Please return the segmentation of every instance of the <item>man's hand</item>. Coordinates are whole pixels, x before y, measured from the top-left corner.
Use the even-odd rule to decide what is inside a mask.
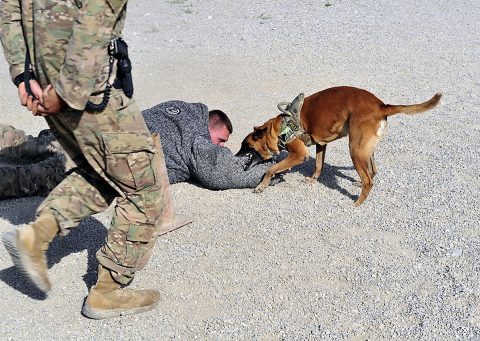
[[[37,100],[37,101],[41,99],[43,91],[39,83],[35,80],[31,80],[29,81],[33,96],[27,94],[25,84],[24,82],[20,83],[19,87],[18,88],[18,92],[21,104],[26,107],[29,109],[28,110],[32,111],[34,101]]]
[[[35,115],[47,116],[56,114],[64,110],[67,106],[61,97],[60,98],[50,83],[44,91],[43,91],[42,95],[38,101],[36,99],[33,103],[31,112]]]

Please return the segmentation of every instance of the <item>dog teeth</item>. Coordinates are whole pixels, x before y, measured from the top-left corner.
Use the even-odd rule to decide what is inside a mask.
[[[253,158],[253,153],[249,152],[251,153],[246,154],[246,156],[248,156],[247,162],[245,164],[244,169],[247,170],[250,166],[252,162]]]

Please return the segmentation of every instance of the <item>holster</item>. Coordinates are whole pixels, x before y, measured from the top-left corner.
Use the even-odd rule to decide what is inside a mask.
[[[126,96],[130,98],[132,97],[134,92],[132,76],[131,74],[132,66],[131,62],[128,55],[128,46],[124,40],[120,37],[115,39],[114,39],[110,45],[109,52],[110,55],[117,59],[117,74],[113,86],[118,89],[122,89]]]
[[[109,74],[107,79],[109,79],[112,72],[114,60],[117,60],[117,74],[113,86],[118,89],[122,89],[126,96],[130,98],[132,97],[134,92],[131,71],[132,67],[131,62],[128,56],[128,46],[121,36],[111,40],[108,49],[108,53],[110,57],[109,64]],[[101,103],[97,104],[88,101],[85,110],[92,112],[102,112],[108,104],[110,97],[112,84],[107,83],[103,98]]]

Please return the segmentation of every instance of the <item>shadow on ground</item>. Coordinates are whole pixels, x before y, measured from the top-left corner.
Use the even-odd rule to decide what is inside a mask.
[[[350,172],[355,169],[353,166],[343,167],[332,166],[324,162],[322,172],[317,181],[329,188],[337,191],[352,200],[356,200],[358,197],[358,195],[354,195],[349,192],[345,188],[341,187],[338,181],[339,178],[344,179],[349,181],[353,184],[359,184],[358,180],[357,180],[341,171],[346,171]],[[297,166],[293,167],[290,172],[294,173],[297,172],[301,174],[307,178],[312,176],[315,167],[316,158],[310,157],[307,161]],[[282,151],[281,156],[277,157],[277,162],[282,161],[288,154]]]

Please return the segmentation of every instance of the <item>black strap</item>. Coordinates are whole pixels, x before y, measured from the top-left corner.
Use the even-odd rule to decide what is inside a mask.
[[[25,59],[24,72],[23,76],[24,76],[25,89],[28,95],[33,97],[33,93],[31,89],[29,81],[30,81],[31,77],[31,61],[29,52],[27,35],[26,33],[23,25],[21,25],[22,27],[23,35],[25,38],[25,51],[26,49],[25,55]],[[20,11],[23,12],[22,6],[22,2],[20,2]]]
[[[25,89],[28,95],[34,97],[30,85],[29,80],[30,82],[30,69],[31,63],[29,51],[28,46],[26,46],[25,62],[24,71],[24,77]]]

